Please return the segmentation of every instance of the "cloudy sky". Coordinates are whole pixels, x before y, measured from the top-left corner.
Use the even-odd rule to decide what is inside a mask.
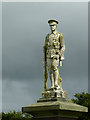
[[[89,33],[90,29],[90,23],[89,25],[90,17],[90,1],[88,4],[88,91],[90,95],[90,61],[89,63],[90,59],[90,46],[89,48],[90,44],[90,31]]]
[[[58,27],[58,31],[63,33],[66,47],[65,55],[65,59],[63,63],[63,67],[59,70],[61,70],[62,84],[63,89],[67,91],[69,96],[69,98],[73,98],[74,93],[79,93],[84,91],[87,92],[88,90],[88,3],[52,3],[39,3],[41,2],[31,3],[25,2],[20,3],[16,2],[18,3],[3,3],[2,10],[2,65],[2,80],[3,86],[2,84],[3,102],[3,111],[7,111],[15,109],[16,110],[20,110],[22,106],[25,106],[34,103],[41,97],[41,93],[44,89],[43,90],[44,82],[43,84],[44,79],[43,74],[43,48],[45,37],[50,31],[48,24],[48,20],[51,19],[55,19],[59,21]],[[50,81],[48,78],[48,87],[50,87]]]

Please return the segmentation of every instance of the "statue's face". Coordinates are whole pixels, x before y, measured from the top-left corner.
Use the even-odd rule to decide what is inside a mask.
[[[51,32],[52,31],[53,31],[57,29],[57,25],[55,23],[54,25],[50,25]]]

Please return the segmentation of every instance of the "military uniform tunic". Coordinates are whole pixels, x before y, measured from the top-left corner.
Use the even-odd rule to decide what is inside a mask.
[[[50,58],[56,57],[61,59],[59,60],[64,60],[64,54],[65,46],[63,37],[62,33],[57,32],[56,34],[52,33],[47,35],[45,41],[46,55],[46,57],[52,59]]]

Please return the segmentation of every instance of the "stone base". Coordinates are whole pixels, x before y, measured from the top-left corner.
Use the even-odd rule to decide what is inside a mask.
[[[55,90],[49,89],[47,90],[42,92],[42,99],[41,97],[38,101],[37,99],[37,102],[42,102],[55,101],[65,101],[63,102],[67,101],[70,102],[72,101],[68,99],[68,95],[66,91],[61,90],[57,90],[53,89]]]
[[[73,118],[65,118],[61,117],[63,118],[59,117],[54,117],[56,118],[38,118],[34,120],[77,120]],[[33,120],[33,119],[32,118],[32,120]]]
[[[52,88],[48,89],[42,92],[42,98],[52,98],[56,97],[59,98],[57,97],[63,98],[67,98],[68,97],[67,92],[62,90],[63,89],[50,89]]]
[[[82,112],[86,112],[88,111],[87,107],[86,107],[79,105],[75,104],[71,102],[55,101],[52,101],[48,102],[39,102],[35,104],[30,105],[25,107],[22,107],[22,112],[29,113],[37,120],[51,120],[51,118],[53,118],[52,120],[73,120],[77,118],[78,118],[78,117]]]
[[[78,105],[74,103],[70,100],[68,98],[67,92],[62,90],[63,89],[50,89],[52,88],[48,89],[47,90],[42,92],[42,99],[41,97],[38,101],[37,99],[37,103],[24,107],[22,107],[22,112],[26,113],[30,113],[33,117],[34,119],[39,120],[73,120],[77,119],[80,114],[84,112],[88,112],[88,108],[80,105]]]

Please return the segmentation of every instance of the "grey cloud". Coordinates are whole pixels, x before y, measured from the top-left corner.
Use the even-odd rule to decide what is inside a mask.
[[[41,97],[41,93],[42,87],[40,89],[39,85],[40,86],[44,85],[42,84],[42,80],[38,79],[40,80],[36,79],[38,80],[31,81],[25,82],[27,81],[22,81],[22,82],[18,80],[18,81],[15,80],[11,82],[10,80],[4,81],[3,82],[3,94],[4,92],[3,97],[3,101],[2,108],[3,106],[3,111],[7,112],[8,111],[16,109],[14,110],[20,110],[22,106],[26,105],[33,104],[33,102],[36,102],[38,98],[39,99]],[[37,82],[34,82],[35,81]]]

